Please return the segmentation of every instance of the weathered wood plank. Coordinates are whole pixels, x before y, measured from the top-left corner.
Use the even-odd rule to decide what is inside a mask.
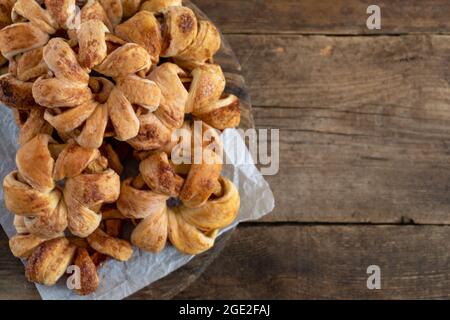
[[[450,226],[308,226],[304,225],[266,226],[255,226],[239,227],[228,246],[199,279],[176,298],[181,299],[357,299],[403,299],[450,298]],[[368,290],[366,285],[367,277],[367,267],[371,265],[378,265],[381,269],[381,290]]]
[[[450,21],[447,16],[450,11],[450,3],[445,0],[411,0],[403,1],[381,0],[374,2],[370,2],[363,0],[261,0],[193,0],[212,20],[216,22],[224,33],[255,33],[262,34],[285,33],[308,34],[388,34],[411,33],[450,33]],[[381,30],[369,30],[366,26],[367,16],[366,11],[369,4],[378,4],[381,9]]]
[[[418,223],[450,223],[449,183],[450,179],[450,85],[450,69],[446,67],[450,58],[450,36],[353,37],[242,35],[228,35],[227,37],[240,60],[253,102],[257,128],[280,128],[280,171],[277,176],[267,177],[278,201],[273,215],[268,216],[265,221],[353,222],[395,223],[411,219]]]

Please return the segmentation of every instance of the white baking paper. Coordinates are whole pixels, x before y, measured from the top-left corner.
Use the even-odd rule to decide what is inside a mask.
[[[99,270],[100,285],[94,294],[82,297],[68,289],[64,279],[60,280],[58,284],[52,287],[36,285],[42,299],[122,299],[128,296],[163,277],[187,263],[194,257],[181,254],[173,247],[169,245],[161,253],[157,254],[146,253],[136,248],[132,258],[126,262],[121,262],[110,259],[106,261]],[[241,206],[238,218],[233,225],[221,232],[225,232],[242,221],[255,220],[272,211],[274,207],[274,198],[269,186],[254,164],[249,164],[250,154],[238,132],[233,129],[227,129],[222,135],[225,157],[227,161],[222,174],[232,180],[239,190],[241,201]],[[17,129],[10,110],[0,105],[0,135],[1,139],[0,148],[0,174],[1,182],[8,173],[16,168],[14,159],[18,147],[17,140]],[[3,203],[3,190],[0,190],[0,222],[8,237],[12,237],[15,233],[13,222],[13,215],[8,212]]]

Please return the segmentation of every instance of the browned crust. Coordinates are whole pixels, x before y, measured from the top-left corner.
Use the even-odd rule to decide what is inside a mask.
[[[80,282],[81,288],[76,289],[77,293],[81,295],[87,295],[95,292],[99,284],[99,280],[97,272],[96,267],[87,250],[83,248],[78,248],[76,257],[74,262],[76,266],[78,266],[80,270]]]

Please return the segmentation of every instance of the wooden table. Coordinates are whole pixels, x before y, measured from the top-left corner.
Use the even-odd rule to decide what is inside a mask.
[[[280,170],[278,175],[268,177],[276,198],[276,210],[260,221],[242,224],[233,234],[225,249],[198,280],[176,297],[181,298],[296,298],[450,298],[450,154],[450,35],[450,2],[446,0],[375,1],[351,0],[192,0],[219,26],[239,58],[252,98],[257,128],[280,128]],[[382,9],[382,30],[366,29],[367,5],[377,3]],[[366,283],[370,264],[381,268],[381,290],[367,290]],[[18,260],[5,259],[6,269],[23,268]],[[10,278],[10,282],[33,286],[23,281],[23,273],[17,273],[17,279]]]
[[[178,298],[450,298],[450,154],[450,4],[448,0],[411,1],[313,0],[193,0],[220,27],[240,60],[252,99],[257,128],[280,128],[280,170],[278,175],[267,177],[276,196],[276,210],[260,221],[241,225],[223,252],[196,282],[180,294]],[[381,6],[381,30],[368,30],[366,8],[371,3]],[[381,268],[381,290],[368,290],[366,284],[370,264]]]

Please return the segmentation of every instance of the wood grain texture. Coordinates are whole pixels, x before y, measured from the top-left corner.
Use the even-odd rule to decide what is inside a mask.
[[[450,226],[340,226],[276,225],[268,225],[239,227],[223,253],[193,285],[175,298],[180,299],[368,299],[409,299],[450,298]],[[381,269],[381,290],[368,290],[366,285],[367,277],[367,267],[371,265],[378,265]]]
[[[450,188],[450,132],[450,70],[447,66],[450,58],[450,36],[430,35],[363,37],[346,37],[281,35],[227,35],[240,63],[252,97],[257,128],[280,128],[280,171],[278,175],[266,177],[275,193],[276,209],[264,221],[346,222],[397,223],[404,221],[432,224],[450,223],[450,201],[448,196]]]
[[[193,0],[197,5],[208,14],[211,19],[216,22],[224,33],[273,34],[277,33],[350,35],[363,34],[443,33],[450,33],[450,21],[447,16],[450,11],[450,3],[446,0],[381,0],[374,2],[362,0],[229,0]],[[366,20],[369,15],[365,12],[370,4],[378,4],[381,9],[381,30],[369,30],[366,26]]]

